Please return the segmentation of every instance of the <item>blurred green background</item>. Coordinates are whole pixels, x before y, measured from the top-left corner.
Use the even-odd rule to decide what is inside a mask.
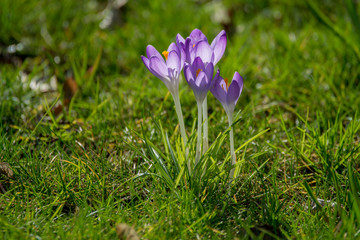
[[[153,45],[160,51],[166,48],[179,32],[184,38],[195,28],[201,29],[211,41],[222,28],[228,32],[228,46],[223,59],[218,65],[225,76],[232,76],[233,71],[238,71],[245,76],[247,100],[243,98],[242,103],[252,101],[258,104],[259,98],[266,101],[278,100],[294,106],[308,105],[308,99],[312,99],[311,107],[324,107],[332,114],[337,111],[337,106],[345,104],[350,110],[358,100],[352,95],[346,94],[346,89],[355,90],[357,85],[358,62],[350,48],[328,29],[314,15],[306,1],[264,0],[244,1],[140,1],[127,1],[123,0],[111,1],[40,1],[2,0],[0,11],[0,43],[1,79],[3,87],[1,94],[3,100],[8,99],[15,94],[11,89],[14,81],[18,81],[19,70],[31,78],[41,74],[42,80],[49,81],[54,75],[60,85],[69,77],[77,75],[75,80],[82,90],[83,96],[90,94],[87,88],[95,88],[92,82],[88,83],[84,72],[91,68],[100,54],[101,59],[93,82],[99,81],[102,91],[113,91],[117,89],[136,89],[142,86],[159,88],[161,93],[153,97],[152,91],[140,91],[149,98],[162,96],[165,92],[161,82],[150,76],[140,60],[140,55],[144,54],[147,43]],[[345,1],[313,1],[320,9],[339,29],[343,30],[345,37],[357,39]],[[323,98],[317,97],[320,91]]]
[[[195,28],[201,29],[211,41],[222,28],[228,32],[228,44],[225,55],[219,65],[224,76],[232,76],[234,71],[238,71],[246,78],[244,95],[241,99],[241,104],[251,102],[257,106],[262,102],[282,101],[295,108],[323,108],[331,117],[335,114],[339,105],[344,105],[346,109],[352,110],[358,101],[357,94],[348,94],[347,91],[358,91],[358,60],[351,49],[319,20],[305,1],[268,0],[216,1],[174,1],[127,1],[123,0],[111,1],[73,1],[69,0],[57,1],[2,0],[0,10],[0,50],[1,72],[1,100],[7,100],[17,95],[20,103],[35,108],[41,95],[28,93],[25,85],[15,84],[20,80],[19,73],[29,81],[37,77],[36,83],[49,82],[52,77],[56,78],[58,92],[67,78],[74,77],[81,90],[80,98],[94,97],[97,81],[103,94],[112,92],[121,98],[112,99],[127,110],[123,112],[114,105],[115,112],[126,114],[131,106],[128,101],[149,98],[158,98],[167,92],[162,83],[149,74],[140,59],[140,55],[145,54],[146,45],[152,44],[160,51],[166,48],[179,32],[184,38]],[[351,17],[344,1],[325,1],[313,1],[335,26],[343,31],[345,38],[358,39]],[[96,63],[98,56],[100,61],[95,73],[90,82],[85,73]],[[160,93],[149,90],[137,90],[145,88],[151,89],[156,88]],[[14,113],[11,119],[22,114]]]

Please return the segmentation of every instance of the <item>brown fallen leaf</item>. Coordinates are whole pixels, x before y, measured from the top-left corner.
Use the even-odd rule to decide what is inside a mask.
[[[58,116],[63,110],[63,106],[60,104],[59,104],[53,108],[53,113],[56,115],[54,116]]]
[[[13,178],[13,173],[12,169],[11,169],[9,164],[5,162],[0,162],[0,175],[4,175],[9,178]],[[0,182],[0,189],[3,194],[7,193],[6,192],[6,191],[2,184]]]
[[[63,87],[64,93],[64,105],[67,106],[69,105],[72,98],[78,90],[78,86],[74,78],[70,77],[68,78],[67,78],[65,82]]]
[[[55,116],[57,116],[61,113],[62,113],[65,107],[66,109],[69,105],[73,97],[76,93],[78,90],[78,85],[74,79],[73,77],[68,77],[65,81],[63,85],[63,89],[64,95],[63,104],[60,103],[53,108],[52,110]]]
[[[8,177],[9,178],[13,178],[13,173],[12,169],[11,169],[9,164],[5,162],[0,162],[0,175],[4,175]]]
[[[121,223],[117,225],[116,228],[117,235],[120,240],[138,240],[140,239],[135,230],[130,226],[124,223]]]

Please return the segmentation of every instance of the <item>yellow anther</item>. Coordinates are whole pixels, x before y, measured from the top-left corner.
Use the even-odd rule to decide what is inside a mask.
[[[195,46],[195,44],[193,44],[193,49]]]
[[[162,53],[167,61],[168,57],[169,52],[167,51],[163,51]]]
[[[230,85],[228,81],[228,78],[223,79],[225,80],[226,86],[226,90],[227,92]]]
[[[229,87],[228,78],[224,78],[225,85],[226,89],[227,92]],[[225,90],[224,87],[224,85],[221,85],[222,89]]]
[[[196,78],[198,75],[201,71],[201,69],[198,69],[196,72]]]

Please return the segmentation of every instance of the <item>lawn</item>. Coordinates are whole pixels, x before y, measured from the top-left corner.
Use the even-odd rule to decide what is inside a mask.
[[[360,239],[360,12],[360,2],[353,0],[290,1],[286,0],[182,0],[135,0],[90,0],[86,1],[0,0],[0,239],[291,239]],[[200,29],[211,42],[222,29],[228,34],[225,54],[215,67],[230,81],[236,70],[243,78],[244,86],[234,112],[234,122],[229,128],[227,116],[221,104],[210,92],[207,96],[209,147],[195,169],[188,168],[187,161],[194,162],[197,142],[198,115],[194,93],[181,72],[179,92],[188,143],[184,147],[173,98],[163,82],[148,71],[141,59],[150,43],[161,53],[179,34],[186,38],[194,28]],[[229,139],[231,130],[234,134],[236,164],[232,166]],[[132,228],[133,236],[122,234]],[[232,182],[230,173],[233,169],[236,173]]]

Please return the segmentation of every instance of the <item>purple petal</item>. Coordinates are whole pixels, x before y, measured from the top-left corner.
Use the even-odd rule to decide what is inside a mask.
[[[179,55],[179,50],[176,44],[172,42],[169,46],[167,50],[169,54],[171,51],[176,51]]]
[[[143,61],[145,65],[151,73],[162,80],[162,77],[155,72],[154,73],[153,69],[150,68],[150,60],[143,56],[141,56],[142,60]],[[157,57],[152,57],[155,58]]]
[[[208,80],[206,75],[204,72],[200,72],[197,77],[195,81],[195,87],[193,87],[193,90],[195,97],[196,98],[198,102],[203,102],[207,93],[209,89],[209,80]]]
[[[235,102],[235,104],[237,103],[238,99],[240,96],[242,92],[243,88],[243,79],[238,72],[235,72],[233,78],[233,79],[229,87],[229,90],[232,84],[237,84],[239,88],[239,95]]]
[[[199,69],[203,71],[205,70],[205,66],[201,58],[200,57],[196,57],[193,62],[190,66],[191,66],[191,69],[193,76],[197,76],[195,75],[200,72],[198,72]]]
[[[204,41],[208,42],[208,41],[205,35],[198,29],[194,29],[190,34],[189,38],[192,40],[192,44],[195,44],[200,41]]]
[[[237,102],[241,92],[239,91],[241,90],[238,83],[239,82],[233,81],[230,85],[227,93],[226,100],[228,106],[233,105],[235,105]]]
[[[186,58],[186,62],[190,64],[191,64],[194,59],[194,51],[193,47],[191,43],[191,39],[190,38],[186,38],[185,42],[184,51],[185,49]]]
[[[220,76],[219,71],[219,69],[213,81],[215,81],[215,82],[212,88],[211,87],[211,91],[215,98],[216,98],[223,104],[221,105],[226,105],[226,91],[221,87],[221,83],[224,81],[222,77]]]
[[[195,82],[196,86],[202,90],[208,85],[208,80],[205,73],[202,71],[201,71],[196,78]]]
[[[241,93],[243,86],[243,79],[239,73],[237,72],[235,72],[233,78],[232,82],[233,81],[237,82],[240,88],[240,93]]]
[[[148,45],[146,49],[146,51],[148,59],[149,59],[154,56],[158,57],[159,59],[163,59],[163,57],[152,45]]]
[[[218,69],[217,72],[214,77],[212,81],[212,83],[210,89],[214,88],[215,84],[218,82],[220,82],[221,78],[220,73],[220,69]]]
[[[178,45],[181,44],[185,45],[185,39],[179,34],[177,34],[176,39],[176,41]]]
[[[173,51],[169,52],[167,61],[166,62],[167,68],[175,70],[176,73],[174,73],[177,77],[180,73],[181,64],[181,60],[177,52],[176,51]]]
[[[168,69],[164,61],[163,60],[158,58],[159,57],[154,56],[149,59],[150,63],[150,69],[153,74],[157,77],[161,79],[161,80],[168,79]]]
[[[208,65],[206,66],[204,71],[206,75],[210,82],[212,82],[214,69],[214,65],[212,63],[208,63],[210,64],[206,64]]]
[[[149,63],[150,65],[149,59],[144,56],[141,56],[141,58],[144,64],[148,69],[150,72]]]
[[[212,61],[213,59],[213,51],[209,44],[207,42],[203,41],[200,41],[195,47],[195,57],[200,57],[204,63],[208,63]]]
[[[214,39],[211,44],[211,48],[213,49],[214,53],[214,64],[216,65],[218,62],[222,57],[225,51],[226,46],[227,42],[226,32],[223,29]]]
[[[180,50],[181,64],[180,63],[181,67],[180,65],[180,72],[183,68],[186,60],[186,54],[184,48],[180,47],[179,46]]]
[[[189,65],[185,65],[184,70],[184,76],[186,80],[190,86],[191,88],[194,83],[194,78],[193,76]]]
[[[186,61],[185,43],[185,41],[180,34],[177,35],[176,44],[179,50],[179,53],[178,53],[181,59],[180,70],[181,71],[183,69],[185,61]]]

